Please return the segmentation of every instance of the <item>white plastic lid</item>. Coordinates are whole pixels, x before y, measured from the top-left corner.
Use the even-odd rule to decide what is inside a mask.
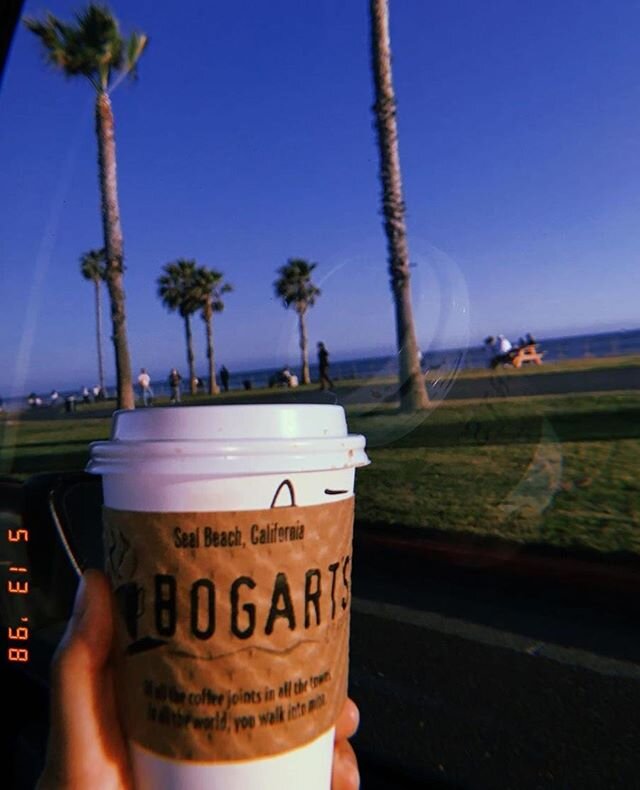
[[[268,405],[264,404],[153,408],[119,411],[114,414],[111,440],[91,444],[91,457],[86,471],[98,474],[144,473],[149,474],[235,476],[255,474],[321,470],[363,466],[369,462],[364,450],[365,436],[348,434],[344,410],[341,406],[302,404]]]

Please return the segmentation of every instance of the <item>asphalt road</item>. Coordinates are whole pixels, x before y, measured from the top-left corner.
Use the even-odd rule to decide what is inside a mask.
[[[611,602],[585,605],[584,598],[561,588],[538,589],[511,581],[498,584],[489,576],[433,568],[405,557],[382,553],[355,561],[350,692],[362,711],[361,728],[354,742],[361,761],[364,790],[385,787],[457,787],[475,790],[517,788],[640,788],[640,633],[634,609]]]
[[[430,397],[436,403],[442,401],[478,399],[632,390],[640,389],[640,365],[630,364],[616,368],[597,368],[588,370],[552,369],[545,365],[545,372],[529,369],[516,371],[499,369],[491,376],[469,377],[456,375],[428,378],[427,385]],[[334,391],[323,391],[316,387],[295,389],[281,388],[260,389],[250,394],[243,391],[232,391],[224,396],[224,404],[269,403],[316,403],[339,404],[344,406],[388,403],[397,404],[399,397],[397,382],[379,383],[360,382],[356,385],[337,381]],[[24,410],[21,415],[22,420],[74,419],[78,417],[106,418],[111,416],[115,407],[115,400],[106,401],[103,409],[84,411],[82,404],[78,404],[75,413],[67,414],[63,408],[46,406],[35,410]]]

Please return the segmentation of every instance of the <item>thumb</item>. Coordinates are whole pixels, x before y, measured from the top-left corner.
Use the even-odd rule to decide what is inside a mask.
[[[117,771],[127,764],[126,750],[116,712],[112,671],[109,660],[113,631],[113,607],[111,591],[107,577],[98,570],[87,570],[82,578],[77,593],[73,612],[66,631],[52,661],[51,678],[51,729],[44,778],[48,780],[40,786],[48,787],[53,778],[62,785],[71,787],[90,786],[86,783],[107,764]]]

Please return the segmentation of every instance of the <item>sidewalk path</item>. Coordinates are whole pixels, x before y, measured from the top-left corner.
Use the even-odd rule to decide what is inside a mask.
[[[640,366],[632,365],[623,367],[586,370],[549,372],[543,373],[527,373],[520,375],[512,371],[507,375],[500,375],[499,371],[494,377],[468,378],[461,377],[454,382],[447,396],[451,400],[490,397],[516,397],[628,390],[640,390]]]

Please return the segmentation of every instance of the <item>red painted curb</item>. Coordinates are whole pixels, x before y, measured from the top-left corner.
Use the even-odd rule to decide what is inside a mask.
[[[406,554],[430,562],[473,571],[486,571],[494,575],[551,581],[574,588],[578,587],[617,595],[640,594],[640,563],[630,568],[628,563],[615,564],[575,558],[568,556],[551,557],[533,554],[529,549],[520,552],[516,546],[512,549],[489,548],[476,544],[451,543],[425,538],[410,539],[405,537],[384,535],[362,529],[357,532],[357,538],[363,547]]]

